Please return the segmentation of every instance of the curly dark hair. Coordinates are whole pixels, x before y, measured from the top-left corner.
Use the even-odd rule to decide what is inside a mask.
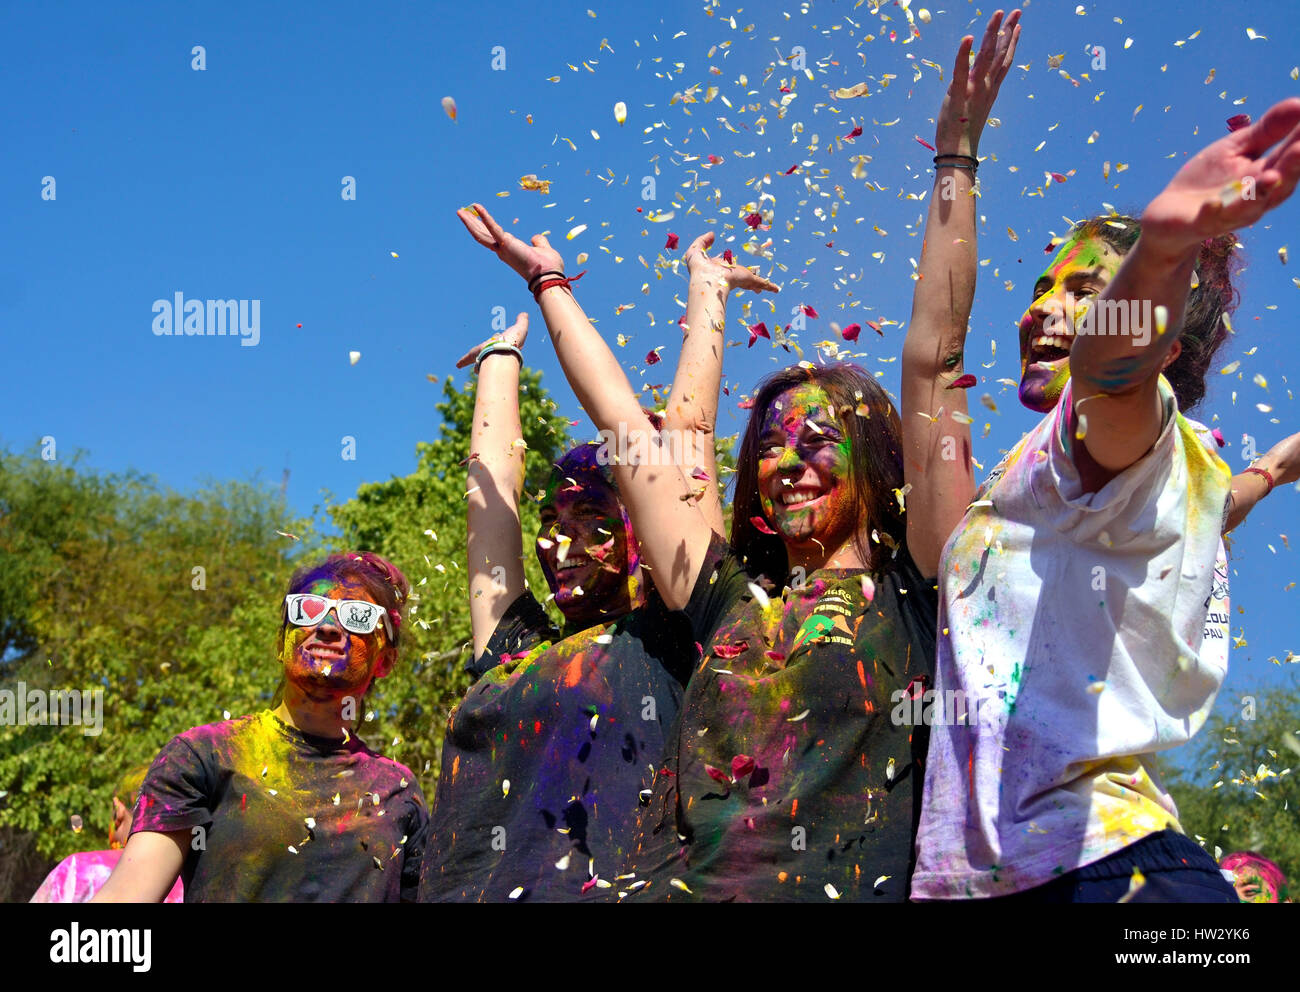
[[[402,628],[402,607],[410,593],[410,585],[403,573],[391,562],[372,552],[336,552],[317,562],[305,565],[295,571],[289,581],[286,594],[302,592],[320,579],[338,581],[349,579],[359,582],[388,615],[391,621],[393,634],[390,643],[395,651],[399,648]],[[282,653],[287,624],[283,600],[279,605],[281,621],[277,653]]]
[[[1232,266],[1242,261],[1236,234],[1228,234],[1203,242],[1195,264],[1197,286],[1190,291],[1180,337],[1181,351],[1178,357],[1163,373],[1174,390],[1180,412],[1187,413],[1199,405],[1206,393],[1206,376],[1217,354],[1226,342],[1229,332],[1223,317],[1235,310],[1239,302],[1239,294],[1232,282]],[[1124,256],[1137,241],[1141,232],[1141,220],[1127,215],[1100,215],[1077,223],[1066,236],[1067,239],[1089,238],[1103,241]]]

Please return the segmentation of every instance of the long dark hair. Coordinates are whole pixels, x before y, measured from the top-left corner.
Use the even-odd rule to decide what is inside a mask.
[[[1222,318],[1238,306],[1239,294],[1232,284],[1232,265],[1241,261],[1236,234],[1229,234],[1203,241],[1195,264],[1196,286],[1189,294],[1180,338],[1181,351],[1178,357],[1163,373],[1173,389],[1181,412],[1186,413],[1198,406],[1206,393],[1206,376],[1218,352],[1226,342],[1229,332]],[[1127,254],[1141,234],[1141,221],[1128,215],[1101,215],[1078,223],[1068,232],[1067,239],[1089,238],[1101,240],[1122,255]]]
[[[751,518],[764,516],[757,482],[763,418],[769,406],[786,390],[811,383],[825,390],[850,439],[852,493],[859,514],[858,551],[873,571],[888,571],[895,549],[904,546],[906,531],[903,515],[893,491],[904,486],[901,422],[885,391],[869,373],[855,364],[841,363],[823,367],[793,366],[769,375],[760,383],[738,456],[730,547],[753,571],[779,583],[787,577],[790,563],[780,536],[764,534],[751,523]],[[869,535],[875,530],[879,543]]]

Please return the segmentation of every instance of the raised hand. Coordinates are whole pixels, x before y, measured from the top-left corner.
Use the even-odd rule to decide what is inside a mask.
[[[1275,104],[1253,125],[1226,135],[1191,158],[1157,197],[1147,207],[1142,216],[1142,241],[1170,255],[1184,255],[1206,238],[1215,237],[1249,225],[1290,197],[1300,179],[1300,97],[1293,97]]]
[[[482,204],[475,203],[469,208],[463,208],[457,211],[457,216],[477,242],[491,250],[506,264],[528,281],[545,272],[564,272],[563,258],[549,244],[544,235],[534,235],[530,245],[502,229]]]
[[[937,120],[935,147],[940,154],[976,155],[980,137],[995,101],[1001,84],[1012,64],[1020,32],[1019,25],[1021,10],[1014,10],[1003,23],[1003,12],[999,9],[990,18],[973,66],[969,59],[974,37],[967,36],[961,40],[953,71],[952,79]]]
[[[695,239],[688,248],[684,256],[692,282],[707,281],[727,289],[742,289],[758,292],[764,291],[779,292],[778,286],[747,267],[728,263],[725,259],[709,256],[706,251],[713,244],[715,237],[714,232],[709,231]]]
[[[490,344],[503,341],[522,350],[528,333],[529,319],[527,313],[520,312],[515,322],[503,332],[494,335],[468,351],[456,362],[456,368],[464,368],[476,362],[481,351]]]

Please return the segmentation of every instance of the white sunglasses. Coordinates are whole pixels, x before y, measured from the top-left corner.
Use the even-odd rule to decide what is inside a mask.
[[[360,600],[336,600],[310,594],[288,594],[285,599],[288,622],[301,627],[315,627],[333,609],[340,625],[350,633],[365,634],[373,633],[382,618],[390,640],[393,636],[392,624],[386,610],[377,604]]]

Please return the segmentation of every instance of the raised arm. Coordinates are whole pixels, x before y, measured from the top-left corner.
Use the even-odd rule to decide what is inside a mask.
[[[118,862],[107,881],[90,901],[97,902],[161,903],[174,884],[181,870],[192,831],[181,830],[163,833],[143,831],[131,835]]]
[[[1254,507],[1268,495],[1275,486],[1287,485],[1300,480],[1300,432],[1284,439],[1254,461],[1249,469],[1232,477],[1230,491],[1230,509],[1224,529],[1224,533],[1230,532],[1243,522]]]
[[[1155,329],[1143,334],[1081,334],[1071,347],[1070,363],[1075,411],[1080,420],[1077,431],[1093,460],[1110,472],[1120,472],[1141,458],[1154,445],[1163,424],[1158,391],[1158,375],[1175,353],[1195,260],[1202,241],[1250,225],[1289,197],[1300,178],[1300,98],[1291,98],[1271,107],[1259,122],[1225,136],[1191,158],[1142,214],[1142,233],[1094,308],[1094,318],[1105,304],[1129,308],[1132,315],[1145,303],[1156,313]],[[1162,333],[1160,307],[1167,314]]]
[[[682,439],[682,472],[692,490],[700,494],[697,506],[712,530],[719,535],[725,535],[722,503],[716,464],[715,435],[725,342],[725,309],[732,289],[779,292],[778,286],[749,269],[706,254],[714,241],[714,232],[707,232],[691,244],[684,257],[690,272],[683,344],[662,426],[666,436],[675,431]]]
[[[519,502],[524,480],[525,457],[518,397],[522,347],[527,337],[528,316],[522,312],[511,327],[468,352],[457,364],[458,369],[475,362],[478,374],[467,476],[467,547],[471,622],[475,657],[481,656],[507,608],[525,591]]]
[[[973,67],[969,58],[974,38],[964,37],[958,49],[952,80],[936,123],[936,167],[910,321],[903,351],[901,407],[906,482],[912,486],[905,501],[909,551],[924,576],[935,575],[945,541],[961,519],[975,492],[971,458],[971,438],[965,389],[954,386],[964,373],[964,345],[974,294],[977,269],[974,163],[981,134],[1002,82],[1013,61],[1020,30],[1018,9],[1003,22],[1001,10],[991,17]]]
[[[650,424],[619,363],[568,290],[559,284],[541,290],[539,303],[561,365],[577,397],[598,430],[627,438],[627,459],[619,458],[614,467],[620,497],[629,512],[644,556],[661,597],[671,609],[686,605],[707,552],[711,531],[669,449],[662,447],[660,435]],[[563,260],[542,235],[534,235],[531,246],[502,229],[483,206],[475,203],[472,210],[458,210],[458,215],[476,241],[490,249],[534,287],[545,286],[563,272]]]

